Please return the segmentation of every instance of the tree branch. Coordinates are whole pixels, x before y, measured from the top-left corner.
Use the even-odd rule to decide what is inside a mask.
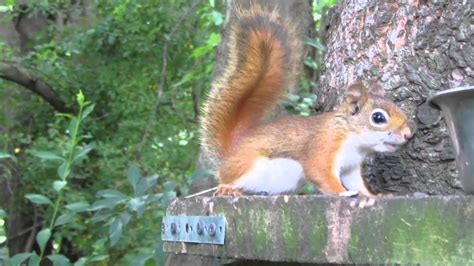
[[[162,61],[161,72],[159,85],[156,91],[156,95],[155,102],[153,106],[146,125],[140,142],[136,150],[135,156],[135,160],[139,161],[145,144],[148,139],[150,133],[149,132],[154,125],[156,118],[156,113],[160,104],[161,97],[166,85],[167,66],[168,64],[167,58],[168,56],[168,47],[169,43],[167,42],[163,45]],[[179,30],[182,23],[189,15],[200,3],[202,1],[195,1],[184,13],[178,20],[168,35],[168,39],[171,40],[175,37],[174,36]]]
[[[53,88],[48,84],[44,81],[37,77],[28,73],[28,71],[16,65],[2,61],[0,61],[0,78],[16,83],[22,86],[38,95],[51,105],[54,109],[60,112],[67,113],[73,112],[70,108],[67,108],[65,104],[57,95]]]
[[[38,224],[38,217],[36,208],[34,212],[34,216],[33,225],[35,225],[29,228],[31,228],[30,232],[31,232],[28,237],[27,242],[25,246],[25,252],[31,252],[33,249],[34,241],[36,237],[37,227],[36,225]]]

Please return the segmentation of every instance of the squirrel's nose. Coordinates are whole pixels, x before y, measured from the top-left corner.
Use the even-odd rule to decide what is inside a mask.
[[[401,133],[401,134],[404,138],[407,141],[413,137],[413,135],[411,129],[408,127],[407,127],[403,129]]]

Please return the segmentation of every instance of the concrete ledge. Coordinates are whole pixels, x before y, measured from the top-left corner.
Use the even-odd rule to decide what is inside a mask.
[[[223,258],[310,263],[397,263],[474,264],[474,196],[441,196],[417,198],[405,197],[378,198],[374,201],[365,199],[318,196],[247,196],[245,197],[198,197],[184,200],[180,199],[173,202],[167,209],[167,215],[224,215],[228,222],[225,242],[224,246],[201,244],[192,244],[165,242],[164,251],[177,254],[190,254]]]

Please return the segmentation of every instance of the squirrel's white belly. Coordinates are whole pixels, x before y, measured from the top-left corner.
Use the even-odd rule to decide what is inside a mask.
[[[245,191],[258,193],[263,192],[270,194],[278,194],[293,191],[297,189],[300,181],[304,178],[304,173],[302,165],[296,160],[284,158],[278,158],[270,159],[266,157],[262,157],[255,161],[255,162],[251,169],[234,182],[231,186]]]

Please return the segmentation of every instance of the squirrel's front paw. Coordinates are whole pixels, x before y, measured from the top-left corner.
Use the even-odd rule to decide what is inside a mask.
[[[219,184],[216,191],[213,195],[214,196],[241,196],[243,195],[241,191],[239,189],[230,187],[230,186],[222,184]]]

